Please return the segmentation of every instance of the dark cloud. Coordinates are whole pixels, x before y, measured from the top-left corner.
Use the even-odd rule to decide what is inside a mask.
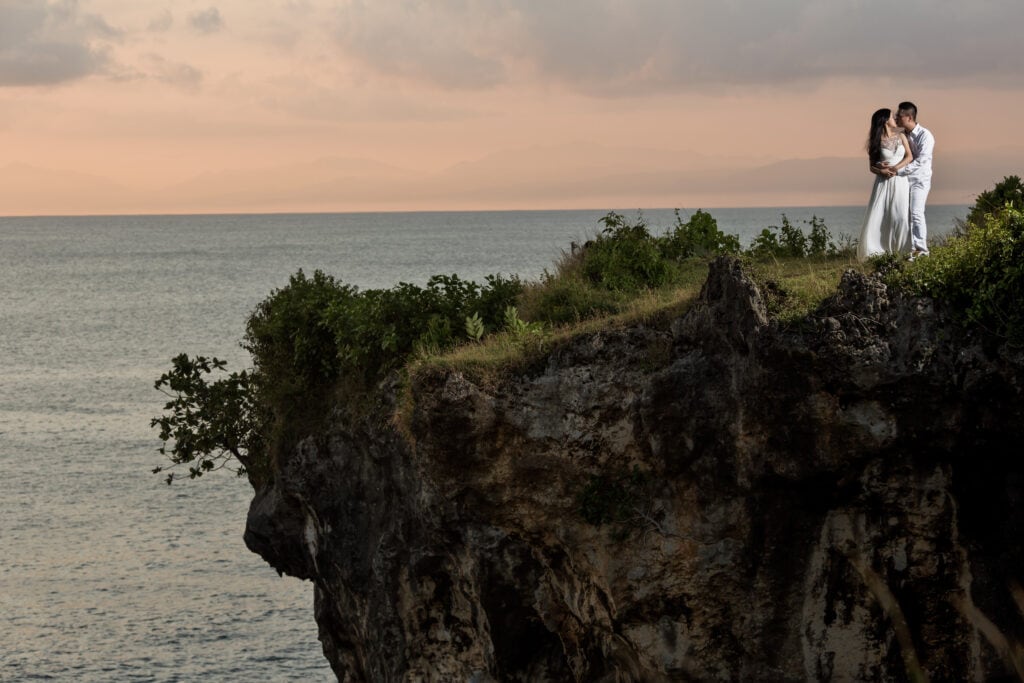
[[[218,32],[224,27],[224,23],[219,11],[216,7],[211,7],[205,10],[193,13],[188,18],[188,22],[191,27],[201,33],[207,34]]]
[[[71,81],[104,71],[109,63],[105,43],[117,39],[120,34],[97,15],[79,13],[76,0],[49,2],[42,0],[3,0],[0,4],[0,86],[23,86],[52,85]]]
[[[982,4],[949,0],[772,0],[557,0],[460,0],[438,4],[412,0],[385,3],[355,0],[340,8],[337,38],[343,50],[383,72],[451,87],[482,88],[522,75],[565,84],[577,90],[610,94],[787,85],[809,87],[829,78],[906,79],[935,85],[955,81],[1019,87],[1024,80],[1024,51],[1019,48],[1017,34],[1024,21],[1024,4],[1017,0],[990,0]]]

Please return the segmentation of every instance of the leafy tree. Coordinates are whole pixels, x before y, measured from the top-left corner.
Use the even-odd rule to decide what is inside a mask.
[[[171,460],[171,468],[181,465],[188,466],[189,478],[196,478],[208,472],[223,468],[232,469],[242,476],[250,462],[250,453],[262,447],[259,411],[252,388],[252,374],[245,371],[227,374],[225,361],[199,356],[191,358],[184,353],[172,359],[172,369],[156,381],[155,388],[171,398],[163,407],[167,414],[152,419],[151,426],[159,428],[159,437],[164,444],[157,450]],[[165,479],[169,485],[173,482],[176,473],[170,471]],[[212,373],[226,373],[225,377],[211,381]],[[152,472],[161,473],[165,467],[156,467]]]

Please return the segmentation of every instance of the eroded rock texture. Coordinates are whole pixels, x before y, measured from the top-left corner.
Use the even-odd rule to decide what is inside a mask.
[[[256,492],[245,541],[279,570],[315,582],[317,619],[325,652],[340,680],[613,681],[712,680],[986,680],[1014,674],[994,645],[1021,643],[1024,626],[1012,589],[1022,574],[1022,462],[1024,362],[1019,352],[962,338],[927,301],[893,300],[879,281],[848,272],[837,295],[797,330],[770,323],[761,293],[733,259],[715,261],[698,305],[666,330],[637,327],[585,336],[553,353],[542,369],[484,388],[453,372],[423,378],[415,388],[410,434],[403,435],[388,422],[389,406],[373,417],[336,414],[328,431],[308,437],[280,465],[272,484]]]

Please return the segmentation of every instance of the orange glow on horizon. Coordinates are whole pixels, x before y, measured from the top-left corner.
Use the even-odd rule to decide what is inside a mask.
[[[871,179],[864,169],[863,139],[872,110],[912,97],[937,140],[933,203],[964,204],[1006,174],[1017,173],[1024,135],[1016,125],[987,135],[977,123],[975,102],[1011,121],[1024,107],[1024,95],[1016,88],[899,83],[893,78],[830,77],[803,84],[784,82],[716,87],[646,86],[647,71],[637,71],[633,91],[612,79],[607,87],[572,61],[572,82],[553,61],[546,76],[522,54],[489,50],[487,40],[503,43],[504,35],[476,35],[455,26],[451,40],[465,52],[422,55],[423,62],[399,62],[369,39],[399,30],[407,18],[396,9],[310,1],[260,9],[231,0],[210,9],[189,6],[171,11],[147,2],[83,0],[61,37],[78,30],[101,64],[94,72],[55,83],[0,83],[0,215],[47,214],[440,210],[851,205],[866,202]],[[523,31],[522,16],[508,15],[504,31]],[[343,28],[359,20],[367,35]],[[430,12],[422,9],[416,20],[431,20]]]

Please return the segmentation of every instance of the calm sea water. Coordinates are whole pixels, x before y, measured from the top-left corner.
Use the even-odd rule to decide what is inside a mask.
[[[325,271],[360,287],[389,287],[401,281],[423,284],[432,273],[455,273],[474,280],[495,272],[537,278],[569,244],[595,234],[604,211],[282,215],[0,218],[0,616],[0,680],[153,681],[240,680],[285,681],[334,680],[316,639],[311,585],[277,574],[241,542],[250,490],[247,483],[224,472],[168,487],[149,469],[161,463],[149,418],[160,413],[162,401],[152,384],[176,353],[218,355],[238,369],[249,361],[238,345],[249,310],[297,269]],[[856,233],[864,207],[825,207],[809,209],[711,209],[721,228],[748,240],[784,212],[797,224],[817,214],[836,232]],[[928,207],[932,234],[947,232],[966,206]],[[674,224],[672,211],[643,212],[656,233]]]

